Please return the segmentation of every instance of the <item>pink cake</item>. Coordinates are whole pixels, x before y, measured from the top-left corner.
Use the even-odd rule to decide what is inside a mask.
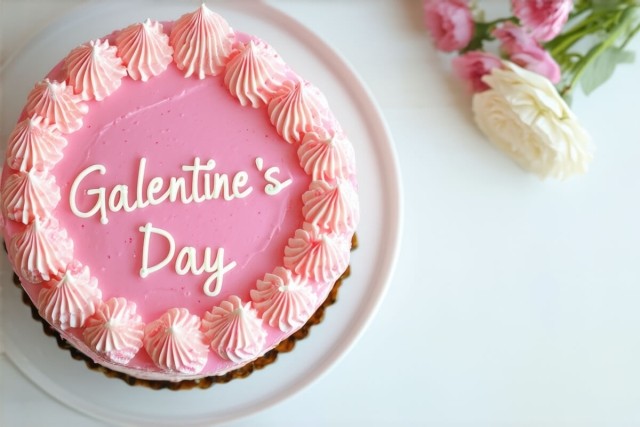
[[[270,45],[258,38],[232,30],[227,22],[204,5],[170,23],[144,21],[75,48],[29,93],[26,105],[9,139],[1,186],[5,241],[11,263],[31,301],[43,318],[71,345],[103,367],[141,379],[177,381],[222,375],[252,362],[300,329],[320,306],[349,264],[351,242],[359,217],[353,149],[320,91],[289,68]]]

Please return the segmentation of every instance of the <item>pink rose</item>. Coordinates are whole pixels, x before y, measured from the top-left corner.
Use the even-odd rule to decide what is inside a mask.
[[[511,22],[507,22],[494,30],[492,34],[495,38],[501,42],[501,49],[509,58],[513,62],[521,67],[539,74],[547,78],[554,84],[559,83],[561,76],[561,70],[558,64],[548,52],[534,39],[532,35],[520,27]]]
[[[469,90],[475,93],[482,92],[490,88],[482,79],[484,75],[490,74],[491,70],[502,65],[502,61],[493,54],[481,51],[472,51],[456,57],[452,60],[452,64],[454,72],[458,77],[467,82]]]
[[[447,52],[450,52],[462,49],[467,46],[473,37],[475,27],[473,18],[468,4],[466,0],[426,0],[424,4],[424,13],[425,23],[427,28],[434,40],[437,49]]]
[[[539,41],[548,41],[552,39],[561,32],[573,7],[573,0],[512,0],[512,6],[515,16],[519,19],[523,26],[529,30],[534,38]]]
[[[561,70],[559,66],[549,53],[542,49],[532,49],[532,50],[520,52],[515,54],[510,57],[511,61],[523,68],[541,75],[547,78],[554,84],[560,83],[561,75]]]
[[[508,55],[524,50],[533,46],[539,47],[539,43],[528,33],[521,27],[509,21],[508,21],[493,30],[492,35],[494,37],[500,42],[502,51]]]

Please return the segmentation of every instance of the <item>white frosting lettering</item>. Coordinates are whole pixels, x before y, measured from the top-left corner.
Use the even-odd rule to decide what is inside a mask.
[[[104,187],[97,189],[92,189],[85,191],[88,196],[98,195],[96,202],[92,208],[85,212],[78,209],[76,202],[76,194],[78,190],[78,187],[84,178],[90,174],[97,171],[103,176],[106,172],[106,168],[102,165],[93,165],[88,167],[79,174],[74,181],[71,187],[70,194],[70,209],[75,215],[81,218],[88,218],[100,212],[100,220],[102,224],[108,224],[108,219],[106,214],[105,201],[106,193]]]
[[[127,184],[116,184],[109,190],[105,187],[90,188],[83,191],[86,196],[98,196],[92,208],[85,211],[78,207],[77,200],[81,185],[85,178],[96,171],[105,176],[107,170],[102,164],[91,165],[80,172],[72,184],[69,203],[72,211],[79,218],[89,218],[99,213],[101,224],[108,224],[107,211],[115,213],[120,211],[131,212],[151,206],[156,206],[166,201],[174,203],[179,201],[184,204],[197,203],[220,199],[227,201],[244,198],[252,193],[253,188],[249,183],[249,174],[242,170],[232,174],[222,173],[209,173],[216,167],[216,163],[212,158],[205,164],[201,163],[200,158],[196,157],[192,164],[182,165],[181,170],[188,173],[188,176],[169,177],[167,186],[163,177],[153,177],[145,183],[145,175],[147,164],[146,158],[140,158],[135,185],[135,199],[132,199],[134,195]],[[271,196],[277,194],[291,183],[291,179],[282,182],[273,176],[281,171],[278,167],[271,167],[265,173],[265,179],[268,183],[265,187],[265,193]]]
[[[117,212],[123,210],[127,212],[131,212],[136,209],[137,205],[129,205],[128,200],[128,187],[125,185],[116,185],[110,193],[108,205],[109,205],[109,210],[113,212]]]
[[[136,187],[136,200],[141,201],[137,203],[139,208],[143,208],[149,206],[149,202],[144,200],[143,195],[143,190],[144,176],[146,165],[146,158],[142,158],[140,161],[138,172]],[[150,198],[149,196],[146,197]]]
[[[160,193],[164,184],[164,179],[161,177],[155,177],[149,182],[149,186],[147,188],[147,197],[149,201],[149,204],[153,205],[157,205],[163,202],[169,196],[167,191],[158,198],[155,197],[156,194]]]
[[[186,183],[184,177],[171,177],[169,185],[169,199],[172,203],[178,200],[178,194],[180,194],[180,201],[184,204],[188,204],[194,201],[193,195],[187,195]]]
[[[232,184],[232,191],[236,198],[243,198],[247,196],[252,192],[253,188],[249,187],[244,190],[240,190],[248,183],[248,175],[245,171],[240,171],[234,176]]]
[[[193,179],[192,180],[192,193],[194,197],[195,202],[200,203],[207,199],[202,195],[200,195],[198,186],[199,182],[199,173],[201,170],[206,171],[210,171],[214,169],[216,164],[214,160],[210,159],[205,166],[201,166],[199,157],[195,157],[193,165],[183,165],[182,170],[186,172],[192,172]]]
[[[230,201],[232,198],[229,193],[229,184],[227,176],[216,173],[214,176],[215,177],[213,185],[213,189],[211,189],[210,180],[205,180],[205,193],[209,198],[214,199],[218,199],[222,196],[225,200]]]
[[[172,176],[167,179],[157,176],[146,180],[147,158],[140,158],[135,185],[135,194],[129,185],[120,183],[109,189],[103,186],[88,188],[81,187],[86,178],[95,172],[105,176],[107,172],[106,166],[100,164],[92,165],[80,172],[72,184],[70,194],[70,209],[78,217],[86,219],[98,214],[101,223],[106,225],[109,221],[107,211],[114,213],[122,211],[129,213],[139,209],[158,205],[166,201],[173,203],[179,201],[184,204],[197,203],[218,199],[228,201],[245,198],[253,192],[253,188],[249,183],[249,174],[242,170],[232,174],[213,172],[216,166],[215,160],[209,159],[206,163],[202,163],[200,157],[195,157],[191,164],[182,165],[181,169],[187,176]],[[224,256],[224,248],[218,248],[215,255],[210,247],[204,248],[202,258],[198,259],[196,247],[184,246],[176,253],[176,243],[170,232],[154,226],[149,222],[138,228],[143,235],[140,277],[144,278],[164,268],[173,261],[175,270],[178,275],[190,274],[196,276],[210,274],[203,286],[204,293],[208,296],[216,296],[221,292],[224,275],[237,266],[235,260],[225,265]],[[265,195],[274,196],[293,183],[291,177],[283,181],[277,177],[281,169],[275,165],[264,170],[264,178],[267,183],[264,187]],[[149,256],[152,240],[158,245],[158,238],[164,239],[168,248],[162,259],[151,262]],[[88,210],[79,209],[77,202],[78,193],[96,198],[93,204]],[[260,173],[265,165],[262,158],[257,157],[254,162]]]
[[[145,226],[138,228],[144,235],[143,241],[142,264],[140,271],[140,276],[145,279],[150,274],[159,270],[166,266],[171,260],[175,252],[175,242],[171,234],[164,230],[158,228],[154,228],[151,223],[147,223]],[[169,251],[163,260],[150,267],[148,266],[149,258],[150,237],[152,233],[164,237],[169,244]]]
[[[277,194],[292,183],[292,179],[288,179],[282,182],[277,179],[272,175],[280,173],[280,169],[274,166],[267,169],[264,176],[266,181],[268,182],[264,189],[266,194],[272,196]]]
[[[224,275],[234,268],[237,264],[234,260],[228,264],[224,264],[224,248],[218,248],[216,254],[215,261],[212,256],[212,250],[209,246],[205,248],[202,263],[198,267],[196,248],[189,246],[185,246],[180,250],[175,258],[174,267],[177,274],[182,275],[190,274],[199,276],[205,273],[211,273],[203,285],[203,292],[208,296],[215,296],[219,294],[222,288]],[[142,266],[140,270],[140,277],[145,278],[168,265],[174,257],[176,246],[173,236],[167,231],[159,228],[153,227],[151,223],[148,223],[138,230],[144,234],[143,243]],[[156,234],[164,238],[169,243],[169,248],[164,258],[153,266],[149,266],[149,252],[151,244],[151,234]]]

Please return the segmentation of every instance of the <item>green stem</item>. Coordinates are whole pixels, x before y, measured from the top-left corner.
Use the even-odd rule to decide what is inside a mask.
[[[580,31],[564,34],[556,38],[557,42],[552,45],[545,45],[549,52],[554,58],[558,58],[562,53],[566,52],[588,32],[584,28],[580,28]]]
[[[579,15],[585,11],[590,9],[594,6],[593,5],[591,0],[577,0],[574,4],[574,9],[570,15],[570,18],[573,18]]]
[[[552,56],[557,57],[567,51],[577,42],[583,38],[585,34],[591,33],[597,30],[603,29],[615,23],[620,12],[616,10],[613,14],[612,11],[593,12],[587,17],[572,27],[567,31],[559,35],[553,40],[545,45]]]
[[[493,40],[493,36],[491,35],[491,31],[500,23],[514,20],[511,17],[507,18],[500,18],[492,21],[486,22],[475,22],[474,36],[470,42],[466,47],[459,51],[460,55],[470,51],[482,49],[484,42]]]
[[[510,17],[506,18],[499,18],[492,21],[482,23],[482,25],[486,26],[488,28],[492,28],[496,26],[501,23],[509,21],[514,21],[514,19],[513,17]]]
[[[632,6],[622,11],[622,13],[617,14],[617,24],[612,30],[606,39],[589,50],[582,60],[577,63],[573,75],[566,86],[560,92],[562,96],[568,96],[590,64],[599,56],[614,44],[621,35],[626,31],[634,16],[636,8]],[[632,32],[634,35],[637,29]]]
[[[640,32],[640,24],[638,24],[629,34],[621,45],[620,48],[622,51],[638,32]]]

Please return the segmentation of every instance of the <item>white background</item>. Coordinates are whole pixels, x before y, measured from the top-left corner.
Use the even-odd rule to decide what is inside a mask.
[[[640,94],[640,64],[622,67],[608,84],[588,98],[576,96],[573,107],[598,146],[595,162],[586,176],[564,182],[543,182],[527,174],[486,143],[471,122],[468,96],[446,71],[446,60],[432,50],[421,23],[421,1],[406,0],[296,1],[275,0],[270,3],[308,26],[350,62],[379,103],[395,140],[405,192],[405,230],[397,269],[384,302],[366,333],[342,361],[312,386],[270,409],[230,425],[236,426],[413,425],[449,426],[640,426],[640,201],[640,130],[636,100]],[[56,403],[28,381],[4,358],[0,358],[0,424],[8,426],[82,426],[101,425]],[[37,30],[78,3],[74,0],[28,1],[2,0],[2,62]]]

